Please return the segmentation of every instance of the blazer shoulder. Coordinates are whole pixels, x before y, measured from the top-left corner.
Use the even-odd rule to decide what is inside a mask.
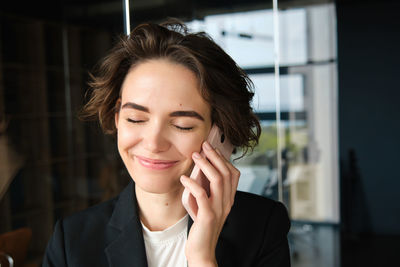
[[[250,193],[238,191],[235,196],[235,201],[221,233],[217,254],[220,263],[224,263],[230,260],[229,264],[221,264],[228,266],[291,266],[287,264],[289,258],[288,247],[287,234],[290,228],[290,221],[286,207],[280,202],[261,196]]]
[[[113,211],[117,197],[112,199],[98,204],[63,218],[58,219],[55,225],[53,235],[49,241],[43,261],[43,266],[90,266],[81,262],[88,259],[86,255],[100,254],[97,260],[101,258],[103,262],[106,262],[105,256],[102,253],[104,246],[107,242],[106,238],[106,229]]]
[[[96,225],[103,225],[107,223],[111,217],[113,213],[116,203],[118,199],[118,196],[108,200],[100,203],[77,212],[62,219],[64,228],[67,230],[70,229],[78,230],[80,228],[92,227]]]
[[[238,191],[235,197],[235,201],[231,211],[233,217],[238,218],[246,218],[246,221],[256,221],[263,224],[276,223],[280,224],[285,230],[283,231],[288,232],[290,225],[290,221],[287,209],[281,202],[273,200],[269,198],[251,193],[246,192]]]
[[[263,196],[248,192],[241,191],[237,191],[235,198],[235,200],[245,201],[254,202],[259,202],[264,204],[265,205],[274,205],[275,202],[278,202],[274,200]]]
[[[282,210],[286,210],[286,208],[281,202],[262,196],[247,192],[239,191],[238,190],[235,197],[235,201],[234,206],[236,206],[239,208],[246,208],[251,212],[255,212],[259,213],[261,211],[258,209],[262,208],[264,213],[267,213],[275,209]]]

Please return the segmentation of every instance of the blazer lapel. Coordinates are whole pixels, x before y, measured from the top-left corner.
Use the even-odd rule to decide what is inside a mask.
[[[136,267],[147,267],[147,261],[143,237],[142,230],[142,226],[140,222],[137,202],[133,182],[131,182],[121,193],[118,200],[107,228],[111,228],[115,234],[110,234],[109,243],[105,250],[110,267],[121,267],[125,266]]]

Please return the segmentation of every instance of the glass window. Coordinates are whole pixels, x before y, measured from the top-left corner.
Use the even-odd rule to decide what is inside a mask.
[[[260,143],[253,153],[235,162],[242,174],[238,189],[278,199],[284,202],[289,209],[292,219],[325,222],[339,222],[337,136],[337,102],[335,28],[334,4],[323,4],[279,10],[279,42],[274,43],[274,36],[278,36],[273,29],[273,13],[270,9],[205,16],[203,20],[196,20],[188,23],[192,31],[204,30],[248,73],[254,84],[255,96],[252,104],[262,123],[262,132]],[[275,70],[274,45],[279,43],[280,59],[278,67],[281,75],[276,76]]]

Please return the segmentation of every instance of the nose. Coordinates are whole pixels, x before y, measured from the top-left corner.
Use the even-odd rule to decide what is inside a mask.
[[[166,131],[164,130],[162,125],[155,123],[146,129],[148,130],[144,132],[142,137],[142,141],[144,148],[148,151],[152,153],[158,153],[163,152],[168,150],[170,146],[170,142],[167,135],[168,135]]]

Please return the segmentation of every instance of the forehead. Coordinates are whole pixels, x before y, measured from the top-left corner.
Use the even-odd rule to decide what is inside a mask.
[[[209,104],[202,98],[200,91],[200,83],[195,73],[186,67],[180,64],[174,63],[165,59],[158,59],[156,60],[149,60],[138,64],[130,69],[125,78],[121,88],[122,92],[121,97],[123,103],[131,101],[141,105],[149,106],[149,108],[162,108],[166,107],[173,108],[185,108],[198,109],[205,112],[210,112]]]

